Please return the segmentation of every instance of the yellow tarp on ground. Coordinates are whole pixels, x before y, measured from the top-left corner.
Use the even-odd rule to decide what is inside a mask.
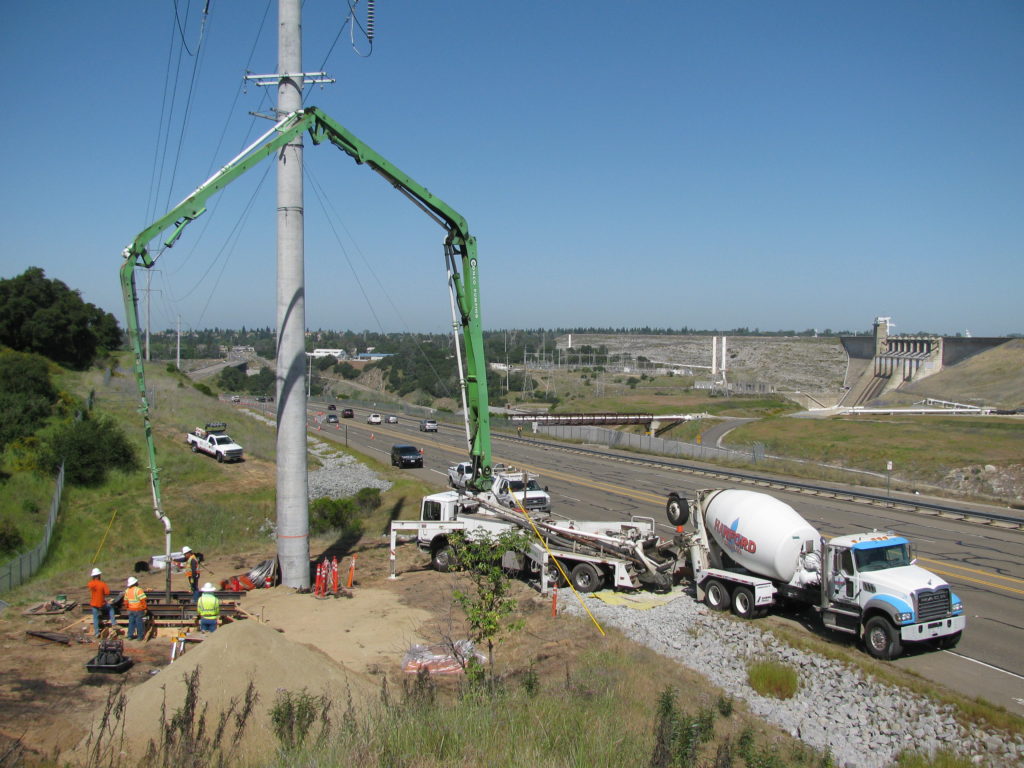
[[[641,610],[649,609],[657,606],[664,605],[680,596],[686,593],[682,587],[675,587],[671,592],[660,594],[645,591],[625,592],[620,592],[608,589],[592,593],[591,597],[601,600],[610,605],[619,605]]]

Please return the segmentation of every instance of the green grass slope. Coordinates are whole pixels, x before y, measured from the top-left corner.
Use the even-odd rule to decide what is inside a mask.
[[[1012,339],[1004,344],[976,355],[958,364],[922,380],[905,385],[897,392],[882,399],[887,404],[902,404],[927,398],[982,405],[1005,409],[1024,408],[1024,339]]]

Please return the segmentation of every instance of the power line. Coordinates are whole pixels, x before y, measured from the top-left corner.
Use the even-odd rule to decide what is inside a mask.
[[[182,46],[189,55],[190,56],[194,56],[188,48],[180,21],[177,0],[173,0],[174,12],[176,26],[180,36]],[[186,17],[192,1],[190,0],[189,4],[186,9]],[[208,10],[209,3],[207,3],[206,9]]]
[[[170,208],[170,201],[178,168],[180,162],[181,152],[192,106],[192,97],[200,63],[203,57],[204,50],[203,45],[209,13],[209,2],[203,12],[199,39],[186,99],[185,109],[182,121],[171,179],[168,188],[166,207]]]
[[[346,249],[334,227],[330,213],[332,213],[348,237],[387,301],[408,335],[411,337],[419,355],[431,370],[437,382],[449,396],[453,396],[450,389],[431,362],[418,338],[413,332],[385,286],[375,272],[337,211],[327,198],[326,193],[307,165],[304,169],[329,225],[368,307],[383,335],[388,335],[374,309]]]

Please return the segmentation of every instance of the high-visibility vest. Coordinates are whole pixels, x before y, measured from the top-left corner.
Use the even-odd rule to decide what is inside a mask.
[[[197,611],[200,618],[207,619],[218,619],[220,612],[220,601],[213,593],[203,593],[199,598],[197,602]]]
[[[143,611],[147,609],[146,595],[142,588],[138,586],[132,586],[125,590],[124,596],[124,600],[129,611]]]
[[[199,562],[197,557],[194,554],[190,553],[186,565],[186,574],[188,578],[197,580],[200,574]]]

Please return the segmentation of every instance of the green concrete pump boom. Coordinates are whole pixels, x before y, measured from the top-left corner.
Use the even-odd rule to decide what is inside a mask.
[[[155,513],[163,521],[169,537],[170,525],[162,511],[160,484],[146,390],[135,278],[135,267],[151,268],[155,262],[146,244],[173,226],[163,245],[170,248],[189,223],[204,213],[207,199],[306,130],[315,145],[328,140],[361,165],[365,164],[384,178],[448,231],[444,245],[466,352],[466,371],[464,379],[471,458],[475,468],[473,485],[482,491],[491,486],[492,460],[485,359],[480,310],[479,281],[476,242],[462,216],[342,126],[313,106],[290,113],[166,214],[145,229],[124,249],[120,277],[131,345],[135,360],[134,370],[141,402],[140,412],[144,421]]]

